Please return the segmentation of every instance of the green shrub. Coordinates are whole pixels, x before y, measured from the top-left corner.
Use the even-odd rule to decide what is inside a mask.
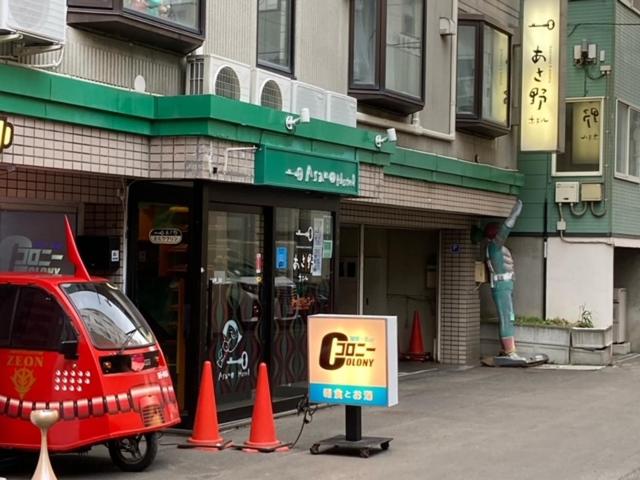
[[[543,319],[539,317],[516,317],[516,325],[546,326],[571,327],[573,326],[572,322],[566,320],[558,317],[550,319]]]

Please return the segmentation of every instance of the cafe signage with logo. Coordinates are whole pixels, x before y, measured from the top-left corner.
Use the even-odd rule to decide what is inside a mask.
[[[318,403],[327,403],[357,406],[392,406],[398,404],[397,369],[397,318],[393,316],[312,315],[308,318],[309,392],[310,401]]]
[[[256,152],[255,161],[255,184],[260,185],[267,185],[279,187],[309,190],[345,195],[358,195],[359,171],[357,161],[327,156],[293,151],[264,145]]]

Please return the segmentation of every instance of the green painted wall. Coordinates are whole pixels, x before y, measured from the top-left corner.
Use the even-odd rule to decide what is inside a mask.
[[[613,71],[613,82],[615,86],[614,98],[611,103],[613,107],[615,99],[619,99],[632,106],[640,109],[640,26],[626,25],[617,26],[615,38],[615,61]],[[640,235],[640,184],[615,178],[612,184],[612,196],[613,230],[616,234],[625,235]],[[640,23],[640,15],[616,1],[616,23]],[[612,157],[612,170],[615,164],[615,157]],[[615,145],[615,136],[612,142],[612,151]]]
[[[616,195],[612,188],[615,141],[615,103],[610,99],[613,86],[611,77],[600,77],[599,64],[585,68],[575,66],[573,60],[573,47],[585,39],[590,43],[597,43],[598,51],[605,50],[605,64],[612,64],[615,47],[614,38],[615,27],[611,25],[587,25],[593,23],[611,24],[615,22],[617,1],[605,0],[587,0],[573,1],[569,0],[568,5],[568,17],[566,49],[566,89],[565,94],[567,98],[591,97],[604,97],[602,118],[603,124],[603,174],[584,177],[560,177],[552,175],[552,156],[548,154],[530,154],[520,153],[518,160],[518,168],[525,176],[525,182],[521,192],[524,208],[515,228],[516,232],[540,234],[544,232],[545,204],[546,199],[547,232],[552,235],[557,233],[556,224],[560,217],[555,200],[555,182],[560,181],[596,182],[603,181],[605,185],[605,195],[609,200]],[[595,216],[589,211],[580,217],[572,215],[567,204],[563,207],[564,217],[567,223],[566,235],[583,234],[608,235],[612,230],[611,201],[607,201],[607,214],[602,217]],[[596,205],[596,214],[602,209],[602,205]],[[636,52],[640,60],[640,49]]]

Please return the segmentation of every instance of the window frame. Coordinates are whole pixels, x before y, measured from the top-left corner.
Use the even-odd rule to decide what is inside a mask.
[[[566,113],[566,104],[583,102],[596,101],[600,101],[600,116],[602,120],[600,122],[600,138],[599,161],[599,167],[598,171],[568,172],[557,172],[557,153],[552,153],[552,164],[551,177],[601,177],[603,174],[604,139],[604,122],[605,115],[603,115],[605,105],[604,103],[605,97],[601,96],[590,96],[588,97],[570,97],[565,99],[565,115]],[[565,131],[565,138],[569,138],[568,137]]]
[[[629,125],[631,110],[634,110],[640,114],[640,107],[635,106],[632,104],[624,101],[617,97],[615,112],[616,116],[615,125],[615,132],[616,138],[614,150],[614,176],[619,179],[638,184],[640,184],[640,167],[639,170],[639,175],[629,175],[629,141],[630,125]],[[626,142],[627,144],[625,165],[627,173],[619,172],[617,168],[618,150],[618,131],[619,127],[618,120],[618,116],[620,105],[621,104],[625,105],[628,109],[627,114],[627,119]]]
[[[200,16],[204,14],[204,9],[203,4],[205,4],[207,0],[195,0],[199,3],[197,7],[198,17],[197,26],[193,28],[179,23],[168,21],[156,16],[135,10],[124,5],[124,0],[122,0],[122,12],[137,17],[139,17],[145,20],[160,24],[165,27],[173,28],[194,34],[200,34],[201,17]]]
[[[38,351],[59,352],[62,346],[62,342],[66,334],[72,332],[76,339],[78,338],[77,332],[73,326],[73,323],[67,310],[60,302],[56,295],[41,286],[34,284],[17,284],[7,283],[3,285],[8,285],[16,287],[16,290],[10,323],[9,342],[2,346],[15,350]],[[51,298],[63,314],[62,324],[56,346],[41,347],[28,347],[14,344],[14,335],[16,324],[16,317],[22,297],[23,293],[27,289],[33,289],[38,290]]]
[[[475,28],[475,52],[474,65],[475,69],[473,113],[457,113],[457,90],[458,72],[456,68],[456,129],[463,132],[490,138],[494,138],[506,135],[511,132],[512,94],[513,57],[512,53],[513,41],[513,32],[484,15],[464,14],[459,16],[458,26],[471,26]],[[505,125],[501,124],[489,119],[484,118],[483,108],[484,56],[484,36],[485,28],[497,31],[507,36],[508,44],[507,52],[508,56],[507,61],[508,65],[507,80],[507,119]],[[456,67],[458,61],[458,45],[456,45]]]
[[[198,23],[194,28],[169,21],[125,7],[124,0],[67,0],[68,9],[67,24],[74,27],[86,29],[102,34],[115,35],[122,39],[155,48],[186,54],[201,46],[205,39],[206,27],[206,0],[197,0]]]
[[[416,0],[422,2],[422,13],[421,64],[420,97],[416,97],[386,88],[386,52],[388,0],[375,0],[377,9],[377,41],[375,47],[374,83],[369,86],[361,84],[354,84],[353,77],[355,54],[355,0],[350,0],[349,13],[349,45],[348,68],[348,94],[358,99],[359,103],[372,105],[397,114],[408,115],[421,111],[425,107],[426,84],[426,71],[427,0]]]
[[[260,0],[256,2],[257,15],[256,20],[256,66],[262,69],[292,78],[294,77],[295,67],[295,47],[296,31],[295,27],[296,23],[295,19],[296,15],[296,0],[288,0],[290,5],[289,22],[289,68],[282,67],[268,62],[261,61],[259,54],[259,49],[260,35],[259,30],[260,22],[259,18],[260,14]],[[281,4],[281,0],[277,0],[279,8]],[[268,12],[273,10],[265,10]]]

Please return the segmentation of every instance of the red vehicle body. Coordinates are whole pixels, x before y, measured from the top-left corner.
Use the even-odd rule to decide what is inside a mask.
[[[129,300],[116,288],[103,279],[90,277],[80,260],[68,227],[67,236],[69,256],[77,268],[74,276],[57,276],[39,273],[0,273],[0,443],[1,449],[38,450],[40,446],[40,432],[30,423],[29,416],[34,409],[53,409],[59,411],[60,421],[49,430],[49,451],[56,452],[86,450],[94,444],[107,443],[114,463],[125,470],[138,471],[150,464],[157,450],[156,431],[179,423],[180,415],[168,368],[159,346],[145,321]],[[139,446],[146,442],[146,451],[142,453]]]

